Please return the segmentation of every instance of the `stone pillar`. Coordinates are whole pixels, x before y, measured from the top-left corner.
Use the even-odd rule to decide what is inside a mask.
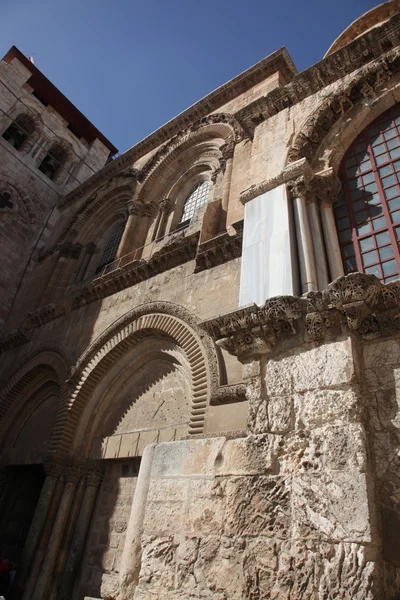
[[[320,200],[321,212],[321,217],[330,273],[330,281],[344,275],[343,263],[341,255],[340,247],[335,220],[333,212],[333,204],[337,201],[341,186],[340,180],[334,173],[330,169],[327,174],[316,177],[313,183],[316,194]]]
[[[152,241],[156,241],[164,237],[167,222],[170,209],[172,204],[172,200],[168,198],[165,198],[158,203],[159,209],[156,220],[152,237]]]
[[[316,267],[313,247],[313,243],[306,204],[306,198],[309,192],[308,183],[304,177],[300,177],[289,184],[293,197],[293,201],[298,253],[300,270],[301,290],[302,294],[312,291],[316,291],[318,288]]]
[[[57,513],[62,492],[63,486],[62,476],[65,470],[64,457],[49,456],[44,459],[44,468],[47,475],[39,500],[25,546],[21,563],[23,568],[17,570],[15,581],[13,587],[13,591],[18,599],[22,595],[24,600],[31,600],[32,595],[43,560],[46,555],[48,542],[55,517]]]
[[[308,214],[312,236],[317,275],[318,289],[322,290],[327,288],[329,281],[328,267],[327,266],[325,248],[319,213],[315,197],[307,204]]]
[[[219,228],[220,231],[226,231],[227,216],[230,194],[233,164],[234,147],[235,147],[233,142],[225,144],[220,148],[222,155],[221,166],[224,173],[222,194],[221,213]]]
[[[100,465],[95,464],[90,466],[87,474],[85,478],[85,490],[74,532],[73,538],[68,557],[64,570],[57,596],[57,600],[69,600],[71,599],[85,545],[91,518],[99,486],[102,480],[103,475],[103,471]]]
[[[141,462],[136,488],[127,529],[120,569],[120,594],[118,600],[130,600],[133,596],[134,590],[137,584],[141,563],[141,536],[148,492],[150,483],[151,472],[155,449],[156,445],[150,445],[145,448]]]
[[[73,503],[78,482],[82,474],[82,467],[77,461],[70,461],[64,468],[65,485],[47,547],[47,551],[41,566],[37,581],[33,591],[32,600],[43,600],[48,592],[52,579],[55,566],[57,562],[58,554]]]
[[[75,277],[75,283],[78,283],[84,280],[87,269],[96,247],[94,243],[90,243],[85,246],[84,254],[77,269]]]
[[[151,202],[146,204],[136,201],[129,206],[129,217],[117,253],[116,259],[126,256],[126,263],[135,259],[139,259],[142,254],[142,249],[145,243],[151,219],[155,208]],[[133,252],[137,249],[137,255]]]

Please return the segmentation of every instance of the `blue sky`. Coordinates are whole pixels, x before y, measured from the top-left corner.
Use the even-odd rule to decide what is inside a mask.
[[[285,45],[299,71],[319,61],[333,40],[357,17],[379,3],[371,0],[273,0],[0,0],[0,54],[4,55],[11,45],[16,45],[26,56],[33,55],[37,66],[122,152],[205,95],[280,47]]]

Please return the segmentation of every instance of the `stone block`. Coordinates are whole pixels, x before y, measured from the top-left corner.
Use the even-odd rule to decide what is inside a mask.
[[[152,477],[165,477],[199,475],[205,475],[209,477],[215,472],[215,466],[217,458],[226,441],[223,437],[209,439],[185,440],[169,443],[162,443],[157,446],[155,453],[152,469]]]
[[[342,420],[348,421],[360,416],[361,411],[360,406],[360,401],[357,390],[351,389],[335,389],[331,390],[327,389],[319,390],[318,389],[300,394],[294,394],[294,409],[297,426],[316,427],[328,422]]]
[[[323,473],[302,474],[293,478],[292,498],[293,502],[293,534],[296,539],[310,538],[312,539],[340,541],[356,541],[362,543],[371,543],[371,528],[366,475],[356,470],[349,470],[343,471],[327,471]]]
[[[127,433],[122,435],[121,436],[121,442],[118,455],[120,459],[121,458],[133,457],[138,455],[137,450],[139,435],[139,433]]]
[[[275,449],[276,439],[272,436],[262,436],[242,438],[231,440],[227,440],[216,460],[216,473],[219,477],[253,475],[259,474],[264,475],[273,469],[275,457]]]
[[[184,503],[181,501],[174,502],[161,500],[159,501],[150,501],[147,503],[144,521],[144,531],[149,535],[153,535],[162,536],[172,534],[180,531],[186,522],[187,516],[184,510]]]
[[[121,442],[121,436],[119,435],[114,435],[116,436],[111,436],[107,438],[107,445],[105,449],[104,455],[103,457],[107,459],[112,459],[117,458],[119,454],[119,450]]]
[[[265,381],[268,396],[282,396],[295,392],[304,392],[321,388],[344,385],[354,382],[356,372],[350,338],[325,344],[324,345],[300,351],[291,351],[288,355],[277,358],[272,358],[267,362]]]
[[[290,535],[291,516],[290,511],[290,478],[276,477],[240,477],[230,478],[226,484],[226,508],[224,528],[224,534],[232,536],[264,536],[285,539]]]

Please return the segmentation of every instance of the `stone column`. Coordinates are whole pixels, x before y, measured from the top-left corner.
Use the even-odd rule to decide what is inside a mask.
[[[85,479],[86,487],[74,533],[72,542],[68,557],[57,596],[57,600],[68,600],[72,597],[73,589],[76,579],[84,549],[96,497],[103,475],[103,471],[100,465],[96,464],[90,466]]]
[[[47,475],[39,500],[24,549],[20,567],[17,571],[15,580],[13,586],[13,592],[17,598],[23,596],[24,600],[30,600],[31,598],[42,563],[47,551],[47,545],[51,532],[52,524],[54,520],[58,509],[63,487],[62,476],[64,472],[65,466],[63,457],[58,457],[51,456],[45,457],[44,464],[44,468]]]
[[[87,269],[96,247],[94,243],[88,243],[85,247],[84,255],[81,260],[80,264],[78,267],[75,277],[75,283],[79,283],[84,279]]]
[[[221,214],[219,226],[220,231],[226,231],[227,216],[230,194],[233,164],[234,147],[234,143],[231,142],[220,147],[222,155],[221,166],[224,173],[222,195]]]
[[[148,493],[150,482],[150,478],[155,449],[156,445],[150,445],[145,448],[142,459],[126,534],[120,569],[120,595],[118,600],[130,600],[133,596],[134,590],[137,584],[141,563],[141,536]]]
[[[54,568],[57,562],[58,554],[72,506],[77,485],[82,473],[82,467],[77,461],[71,461],[64,468],[65,485],[64,489],[47,547],[47,551],[41,566],[40,572],[32,596],[32,600],[43,600],[46,596],[52,579]]]
[[[159,202],[159,210],[154,228],[152,237],[152,241],[156,241],[160,239],[165,235],[165,231],[169,213],[172,203],[172,199],[166,198]]]
[[[140,214],[140,209],[141,205],[136,202],[131,202],[128,207],[128,211],[129,215],[125,227],[124,232],[121,239],[116,256],[116,260],[126,255],[133,250],[134,242],[134,238],[136,229]]]
[[[328,270],[323,236],[318,208],[315,197],[314,196],[307,205],[308,214],[312,236],[316,266],[318,288],[322,290],[327,288],[329,281]]]
[[[312,238],[306,203],[306,198],[309,192],[308,183],[304,177],[300,177],[289,184],[293,197],[293,202],[298,253],[300,270],[301,288],[302,294],[312,291],[316,291],[318,288],[316,267],[313,246]]]
[[[333,171],[333,169],[330,169],[317,175],[312,182],[312,186],[316,197],[320,200],[321,218],[326,249],[330,273],[330,281],[344,275],[344,271],[335,219],[333,211],[333,206],[337,201],[341,186],[340,180]]]

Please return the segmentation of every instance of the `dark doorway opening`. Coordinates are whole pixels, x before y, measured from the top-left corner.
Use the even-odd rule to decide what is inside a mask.
[[[45,479],[45,473],[42,465],[30,465],[28,466],[13,466],[7,467],[7,475],[4,492],[1,500],[0,523],[0,546],[5,558],[14,563],[19,564],[24,546]]]

